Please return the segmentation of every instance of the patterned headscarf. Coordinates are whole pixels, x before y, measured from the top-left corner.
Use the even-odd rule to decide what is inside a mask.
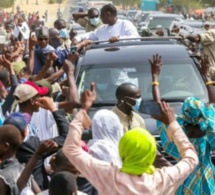
[[[204,131],[205,131],[209,128],[213,128],[214,126],[214,121],[212,120],[210,120],[212,114],[210,111],[204,104],[201,100],[195,97],[190,97],[186,98],[182,106],[181,111],[181,115],[177,117],[177,120],[179,124],[183,126],[187,124],[195,125],[199,125],[201,130]]]
[[[129,131],[125,133],[123,137],[121,139],[119,145],[119,151],[122,162],[122,166],[121,171],[129,174],[136,175],[141,175],[144,173],[153,174],[155,170],[155,168],[153,165],[156,155],[156,142],[154,138],[147,130],[139,128],[135,128],[135,129]]]

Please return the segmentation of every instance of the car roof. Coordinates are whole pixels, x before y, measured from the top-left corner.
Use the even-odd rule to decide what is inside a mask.
[[[111,43],[113,44],[106,44],[106,46],[99,48],[95,48],[87,50],[84,56],[84,61],[83,59],[82,65],[105,64],[131,63],[133,63],[143,62],[143,60],[147,60],[153,55],[157,53],[162,56],[163,56],[163,59],[167,58],[168,59],[188,59],[189,57],[188,51],[186,49],[183,45],[172,43],[168,43],[154,42],[153,44],[151,40],[147,43],[141,44],[142,41],[136,42],[135,43],[131,41],[129,46],[127,42],[125,45]]]

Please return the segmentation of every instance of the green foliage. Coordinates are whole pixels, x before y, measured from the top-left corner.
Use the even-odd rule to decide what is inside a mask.
[[[5,8],[12,7],[14,0],[0,0],[0,6],[1,8]]]
[[[117,5],[122,4],[126,6],[133,6],[139,4],[140,4],[140,0],[113,0],[113,3]]]

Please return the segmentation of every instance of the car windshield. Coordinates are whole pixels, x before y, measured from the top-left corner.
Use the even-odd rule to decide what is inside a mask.
[[[125,83],[132,83],[138,86],[141,90],[142,98],[146,100],[152,100],[152,90],[151,85],[152,81],[150,64],[146,63],[133,64],[131,69],[131,64],[124,64],[122,65],[117,64],[109,65],[86,65],[82,66],[79,75],[77,83],[78,85],[79,94],[81,94],[84,90],[89,89],[91,82],[95,82],[97,87],[97,103],[107,102],[111,103],[116,101],[115,94],[116,89],[120,84]],[[167,63],[163,64],[161,73],[160,78],[160,86],[161,96],[163,100],[170,101],[183,101],[187,97],[191,96],[195,96],[200,98],[206,102],[207,100],[207,92],[200,74],[195,66],[188,63],[173,63],[170,61]]]
[[[128,11],[127,14],[127,16],[132,17],[132,18],[136,16],[134,15],[136,15],[137,11]]]
[[[140,22],[145,22],[147,18],[150,14],[148,13],[143,14],[141,15],[141,19]]]
[[[150,17],[149,20],[148,29],[157,29],[155,28],[159,25],[162,25],[163,28],[169,28],[174,19],[173,17],[169,18],[165,17],[157,17],[153,18],[155,17]]]

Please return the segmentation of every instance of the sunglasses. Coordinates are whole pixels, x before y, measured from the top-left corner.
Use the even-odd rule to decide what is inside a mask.
[[[98,18],[99,16],[100,15],[95,15],[90,17],[91,19],[94,18]]]
[[[49,39],[47,38],[38,38],[39,41],[44,41],[42,40],[46,41]]]

